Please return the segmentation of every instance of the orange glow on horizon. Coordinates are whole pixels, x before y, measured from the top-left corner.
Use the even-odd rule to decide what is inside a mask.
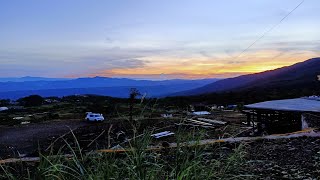
[[[162,60],[165,62],[160,62],[161,57],[148,58],[149,63],[143,67],[135,68],[116,68],[102,71],[95,73],[88,74],[89,76],[124,77],[134,78],[137,77],[158,77],[162,76],[191,79],[208,78],[224,78],[233,77],[245,74],[256,73],[279,68],[295,64],[317,56],[317,54],[311,53],[301,53],[294,56],[282,56],[276,51],[262,51],[240,59],[234,62],[230,58],[229,60],[223,59],[210,59],[192,58],[185,60],[170,58],[172,60]],[[278,55],[280,57],[272,58]]]

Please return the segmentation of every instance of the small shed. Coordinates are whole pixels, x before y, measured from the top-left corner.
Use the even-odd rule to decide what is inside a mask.
[[[309,96],[311,97],[306,97],[291,99],[278,100],[261,102],[253,104],[245,105],[245,110],[243,111],[247,116],[247,124],[249,125],[255,126],[255,121],[257,124],[255,128],[260,132],[265,131],[269,133],[275,133],[290,132],[300,130],[307,128],[311,123],[313,127],[314,126],[320,126],[320,98],[317,96]]]

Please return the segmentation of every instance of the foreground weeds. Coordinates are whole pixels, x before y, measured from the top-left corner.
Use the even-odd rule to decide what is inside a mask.
[[[165,179],[177,179],[181,180],[190,179],[246,179],[251,176],[243,176],[240,167],[243,162],[246,155],[245,145],[230,145],[235,147],[229,148],[229,152],[225,152],[218,146],[196,146],[188,147],[180,145],[180,143],[190,141],[198,141],[202,137],[196,137],[191,133],[187,136],[179,136],[179,133],[176,134],[178,147],[173,149],[167,149],[159,151],[148,151],[148,146],[151,141],[150,133],[146,132],[143,137],[136,138],[130,142],[130,151],[121,154],[117,153],[83,153],[75,135],[73,143],[66,142],[63,148],[67,148],[71,152],[66,155],[62,149],[56,153],[51,153],[45,156],[40,154],[40,162],[36,163],[20,163],[4,166],[0,166],[0,179],[59,179],[63,180],[76,179],[86,180],[90,179],[94,180],[99,179],[146,179],[150,180]]]

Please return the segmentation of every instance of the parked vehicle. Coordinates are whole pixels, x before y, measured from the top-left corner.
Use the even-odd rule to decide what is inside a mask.
[[[88,121],[94,122],[103,121],[105,120],[102,114],[96,113],[88,112],[85,114],[87,114],[85,119]]]

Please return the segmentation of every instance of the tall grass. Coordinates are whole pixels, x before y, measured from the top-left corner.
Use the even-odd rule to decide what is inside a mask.
[[[89,179],[93,180],[100,179],[138,179],[145,180],[168,179],[176,179],[180,180],[191,179],[238,179],[248,177],[242,176],[240,167],[246,155],[244,145],[235,146],[233,151],[224,156],[217,156],[220,152],[220,147],[206,146],[182,146],[183,142],[192,141],[197,143],[203,136],[195,136],[193,131],[188,134],[179,132],[184,130],[180,129],[176,134],[177,148],[167,149],[159,151],[148,151],[147,149],[152,140],[151,137],[151,132],[145,132],[143,136],[135,138],[130,143],[129,147],[130,151],[121,154],[113,153],[84,153],[72,131],[73,138],[73,142],[69,142],[65,141],[65,145],[56,153],[51,152],[48,156],[40,154],[41,159],[39,163],[33,164],[19,164],[24,167],[22,173],[18,168],[10,166],[0,166],[0,178],[7,179],[58,179],[65,180],[74,179],[85,180]],[[68,151],[68,155],[64,154]]]

